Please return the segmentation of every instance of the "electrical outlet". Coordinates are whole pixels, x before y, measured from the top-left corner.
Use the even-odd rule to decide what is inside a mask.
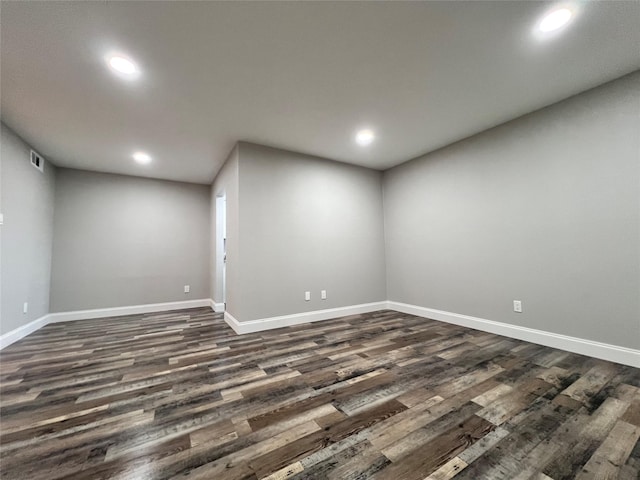
[[[24,314],[28,313],[28,302],[24,302],[23,307],[23,314]]]
[[[326,290],[321,290],[321,298],[322,300],[326,300],[327,299],[327,295]]]
[[[185,293],[190,293],[190,285],[185,285],[184,288],[184,293],[187,294]]]
[[[519,300],[514,300],[513,302],[513,306],[514,312],[521,313],[522,313],[522,302]]]
[[[306,291],[305,294],[305,301],[310,301],[311,297],[311,293],[310,291]]]

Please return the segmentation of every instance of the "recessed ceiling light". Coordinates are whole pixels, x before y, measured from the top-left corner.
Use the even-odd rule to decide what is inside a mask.
[[[358,144],[362,146],[366,146],[370,144],[374,141],[375,137],[374,132],[368,129],[364,129],[357,132],[355,139]]]
[[[560,29],[568,24],[573,16],[573,11],[566,7],[557,8],[549,12],[542,18],[538,24],[538,30],[543,33],[548,33]]]
[[[150,155],[144,152],[135,152],[132,156],[137,163],[145,165],[151,163],[152,159]]]
[[[135,62],[121,55],[112,55],[107,58],[107,63],[110,68],[116,73],[127,78],[135,78],[139,76],[140,72],[138,67]]]

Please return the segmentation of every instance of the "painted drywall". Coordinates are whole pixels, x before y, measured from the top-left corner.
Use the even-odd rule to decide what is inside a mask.
[[[227,311],[232,312],[238,308],[240,291],[239,284],[239,269],[237,268],[239,256],[239,226],[238,175],[239,171],[238,150],[235,146],[220,171],[211,187],[211,210],[212,214],[211,247],[211,297],[217,305],[223,303],[223,267],[222,263],[223,247],[218,231],[223,229],[223,219],[219,217],[216,208],[216,198],[224,196],[226,200],[226,233],[227,237],[226,244],[226,297]]]
[[[132,177],[59,168],[56,185],[51,296],[51,312],[58,312],[209,298],[210,186]],[[183,293],[183,285],[190,285],[190,294]]]
[[[30,147],[3,123],[0,123],[1,135],[0,158],[0,211],[4,216],[4,223],[0,228],[1,247],[0,260],[1,311],[0,324],[0,334],[7,333],[43,316],[49,312],[49,301],[54,209],[54,197],[56,169],[53,165],[45,161],[43,173],[30,165]],[[23,314],[23,303],[28,301],[28,312]]]
[[[640,347],[640,73],[635,73],[384,172],[384,184],[388,295],[394,301],[468,315],[631,348]],[[513,313],[512,300],[523,301],[523,313]]]
[[[292,152],[241,142],[239,146],[240,253],[239,272],[241,302],[230,311],[237,320],[244,321],[386,300],[382,198],[382,176],[380,172]],[[304,301],[304,291],[311,291],[311,301]],[[321,300],[319,292],[327,290],[327,300]]]

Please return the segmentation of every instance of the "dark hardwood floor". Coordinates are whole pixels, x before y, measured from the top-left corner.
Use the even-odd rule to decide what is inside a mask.
[[[51,324],[1,351],[1,402],[0,473],[2,479],[237,479],[492,479],[637,479],[640,466],[640,370],[532,344],[391,311],[384,311],[237,337],[219,315],[203,308],[167,313]]]

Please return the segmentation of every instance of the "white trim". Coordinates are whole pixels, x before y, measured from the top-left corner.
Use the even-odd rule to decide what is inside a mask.
[[[370,303],[301,313],[240,322],[227,311],[224,315],[224,319],[237,334],[251,333],[305,323],[388,309],[467,327],[551,347],[640,368],[640,350],[634,349],[528,328],[460,314],[392,301]],[[224,303],[215,303],[211,298],[195,300],[66,312],[48,314],[0,336],[0,350],[50,323],[157,312],[202,307],[208,307],[217,312],[224,312]]]
[[[88,310],[51,313],[43,316],[27,324],[17,328],[0,336],[0,350],[32,333],[50,323],[69,321],[85,320],[99,318],[168,311],[192,308],[205,307],[210,307],[214,310],[219,305],[225,306],[222,304],[216,304],[210,299],[193,300],[141,305]]]
[[[45,315],[26,324],[0,336],[0,349],[3,349],[8,346],[41,328],[50,322],[50,315]]]
[[[50,314],[51,322],[59,322],[121,316],[147,313],[168,311],[201,307],[211,307],[211,299],[198,299],[192,300],[141,305],[97,309],[63,312]]]
[[[223,303],[217,303],[212,299],[210,299],[210,303],[209,305],[214,312],[219,313],[220,313],[225,311],[225,304]]]
[[[224,314],[224,319],[227,324],[233,329],[236,334],[250,333],[250,331],[249,330],[245,331],[242,327],[242,325],[236,318],[232,316],[229,312],[225,311]]]
[[[460,314],[391,301],[387,301],[387,308],[401,312],[454,324],[550,347],[640,368],[640,350],[633,349],[555,333],[469,316]]]
[[[370,303],[306,312],[301,313],[240,322],[228,312],[225,312],[224,319],[237,334],[246,334],[306,323],[336,318],[343,316],[365,313],[382,310],[388,306],[386,301]]]

